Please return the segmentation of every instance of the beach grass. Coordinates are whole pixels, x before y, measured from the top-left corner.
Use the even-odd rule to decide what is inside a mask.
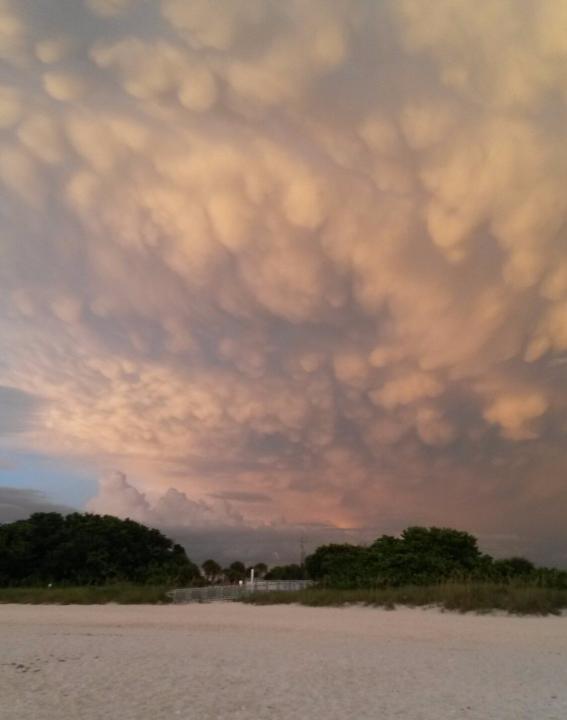
[[[31,604],[59,604],[66,605],[71,604],[92,605],[109,603],[128,604],[162,604],[172,602],[165,593],[172,588],[165,586],[122,584],[117,583],[108,585],[68,587],[0,587],[0,604],[12,603]]]
[[[510,614],[525,615],[557,615],[567,608],[567,590],[507,584],[471,583],[448,583],[429,586],[414,586],[348,590],[317,587],[291,592],[260,592],[244,597],[242,602],[260,605],[287,604],[294,603],[314,607],[327,606],[338,607],[350,605],[361,605],[379,607],[393,610],[398,606],[418,607],[437,606],[444,610],[463,612],[488,613],[494,611],[503,611]]]
[[[241,602],[258,605],[297,604],[313,607],[341,607],[351,605],[378,607],[393,610],[398,606],[415,607],[435,606],[445,610],[459,612],[488,613],[496,610],[519,615],[558,615],[567,609],[567,590],[510,584],[468,583],[447,583],[428,586],[391,587],[371,589],[339,589],[316,587],[295,591],[258,592],[241,598]],[[165,586],[122,584],[117,583],[103,586],[55,587],[0,587],[0,603],[32,604],[91,605],[112,603],[123,604],[164,604],[172,602],[166,592],[172,588]]]

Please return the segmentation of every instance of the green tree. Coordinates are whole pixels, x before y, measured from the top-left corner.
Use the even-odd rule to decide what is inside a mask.
[[[209,559],[202,563],[201,567],[205,576],[208,581],[212,583],[216,581],[220,576],[222,572],[222,568],[214,559]]]
[[[377,584],[384,583],[396,585],[407,584],[425,584],[472,574],[481,557],[476,538],[468,533],[447,528],[438,528],[410,527],[403,532],[400,538],[385,536],[378,539],[369,549],[368,567]]]
[[[246,568],[243,562],[239,561],[235,561],[229,565],[229,567],[224,570],[224,573],[230,583],[235,583],[245,579],[246,575]]]
[[[536,568],[532,562],[522,557],[512,557],[496,560],[493,563],[493,568],[495,576],[499,579],[509,579],[529,576],[533,574]]]
[[[200,577],[198,568],[188,559],[184,549],[159,532],[131,520],[122,520],[113,516],[75,513],[64,516],[57,513],[36,513],[29,518],[0,526],[0,585],[23,585],[55,583],[83,585],[123,581],[139,583],[189,583]]]
[[[410,527],[398,538],[386,535],[379,538],[369,547],[346,544],[332,544],[319,547],[314,553],[306,558],[306,567],[309,577],[333,587],[372,587],[384,585],[421,584],[435,583],[446,579],[472,576],[481,569],[487,573],[486,556],[482,556],[477,546],[476,538],[468,533],[446,528],[436,528]]]
[[[305,573],[304,568],[297,564],[288,564],[290,565],[276,566],[270,569],[265,575],[266,580],[300,580],[305,578]]]
[[[268,568],[266,564],[262,562],[259,563],[256,563],[254,566],[255,577],[260,578],[258,579],[263,578],[266,574],[268,570]]]
[[[367,554],[367,549],[363,547],[349,544],[330,544],[318,547],[313,554],[305,558],[305,569],[307,574],[311,579],[325,582],[335,587],[354,587],[364,584],[364,564]]]

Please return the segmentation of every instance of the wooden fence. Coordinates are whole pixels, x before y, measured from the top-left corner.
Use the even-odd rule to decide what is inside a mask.
[[[223,601],[236,600],[248,594],[259,592],[282,591],[286,592],[304,589],[313,585],[312,581],[301,580],[287,581],[261,581],[247,582],[242,585],[214,585],[197,588],[185,588],[175,589],[167,593],[174,603],[181,603]]]

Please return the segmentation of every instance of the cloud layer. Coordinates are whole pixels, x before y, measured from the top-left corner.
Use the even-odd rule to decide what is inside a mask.
[[[10,487],[0,485],[0,523],[7,523],[26,518],[33,513],[38,512],[54,512],[67,513],[72,512],[72,508],[58,504],[53,503],[41,493],[35,490]],[[0,472],[2,467],[0,464]]]
[[[567,319],[567,142],[567,2],[563,0],[497,0],[480,6],[467,0],[348,0],[299,2],[182,0],[89,0],[72,4],[51,0],[36,4],[0,0],[0,57],[8,66],[0,91],[0,169],[3,227],[0,243],[0,384],[42,399],[41,425],[30,440],[35,448],[92,458],[129,472],[138,487],[103,482],[97,506],[130,514],[148,494],[166,524],[175,524],[181,511],[195,524],[323,523],[344,527],[439,522],[477,530],[559,538],[565,518]],[[174,493],[187,492],[189,506]]]

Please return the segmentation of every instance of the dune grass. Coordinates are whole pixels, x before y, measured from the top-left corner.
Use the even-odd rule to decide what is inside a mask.
[[[466,583],[449,583],[436,585],[344,590],[318,587],[298,591],[260,592],[242,597],[239,601],[255,605],[299,604],[313,607],[359,605],[379,607],[392,610],[399,606],[417,607],[436,606],[448,611],[484,613],[499,611],[520,615],[557,615],[567,608],[567,590],[563,590],[510,584]],[[0,587],[0,603],[81,605],[114,603],[121,604],[165,604],[171,602],[166,593],[170,588],[166,586],[159,586],[124,584],[114,584],[101,586],[61,587]]]
[[[461,612],[488,613],[492,611],[503,611],[511,614],[524,615],[557,615],[567,608],[567,591],[530,586],[521,586],[510,584],[467,583],[450,583],[437,585],[345,590],[325,588],[312,588],[291,592],[260,592],[243,598],[242,602],[260,605],[283,604],[295,603],[312,607],[327,606],[337,607],[355,604],[393,609],[397,606],[422,607],[427,606],[437,606],[445,610]]]
[[[170,587],[160,586],[125,584],[114,584],[102,586],[58,587],[0,587],[0,604],[12,603],[31,604],[80,604],[84,605],[113,603],[124,604],[162,604],[171,602],[166,594]]]

